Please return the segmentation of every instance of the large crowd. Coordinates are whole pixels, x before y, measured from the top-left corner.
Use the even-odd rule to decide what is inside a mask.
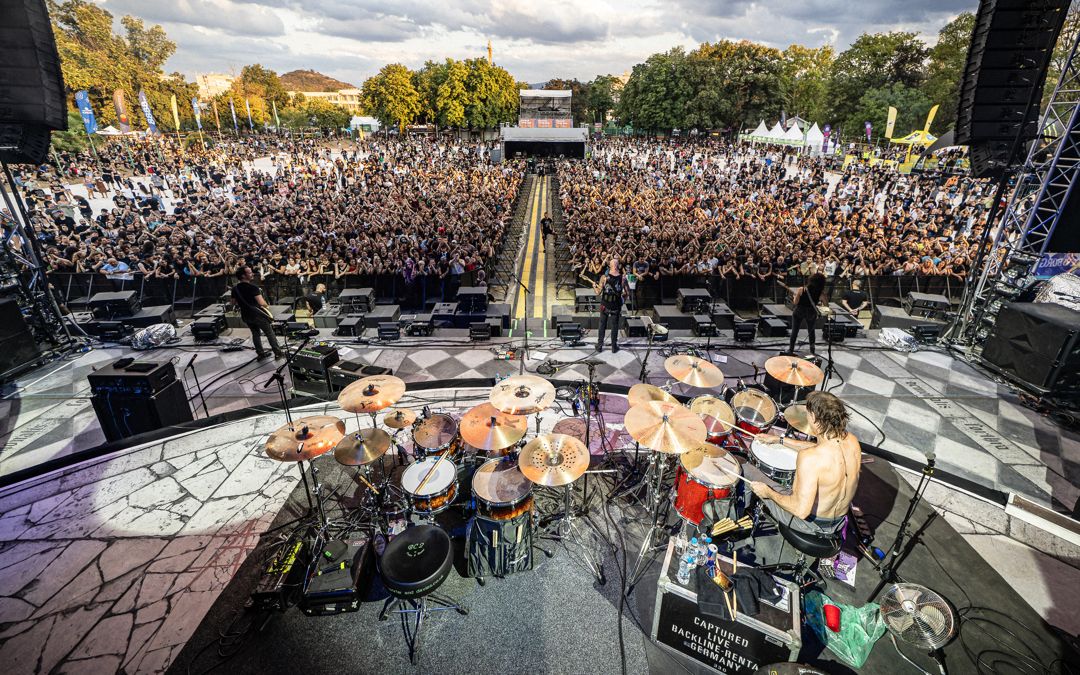
[[[615,256],[642,280],[675,275],[709,275],[729,279],[757,278],[762,281],[807,276],[817,271],[834,278],[897,275],[947,276],[965,279],[993,197],[990,184],[964,176],[934,172],[904,175],[886,164],[858,161],[841,168],[834,158],[814,157],[794,150],[705,140],[699,143],[671,143],[614,137],[595,144],[587,162],[562,162],[557,171],[574,267],[587,275],[598,275]]]
[[[116,279],[140,273],[150,280],[226,276],[247,264],[263,279],[277,274],[307,280],[319,275],[399,276],[405,293],[422,280],[451,295],[463,281],[481,284],[506,227],[522,175],[520,163],[493,164],[484,145],[422,139],[371,138],[360,144],[264,137],[240,142],[225,142],[207,150],[158,141],[112,145],[97,152],[56,156],[53,166],[24,171],[17,180],[24,185],[51,272],[98,272]]]

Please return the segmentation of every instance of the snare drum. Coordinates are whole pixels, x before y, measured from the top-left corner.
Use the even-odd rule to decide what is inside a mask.
[[[722,445],[734,434],[732,430],[735,425],[735,415],[730,405],[722,399],[711,395],[704,395],[692,399],[689,406],[691,411],[699,415],[705,423],[707,432],[706,441],[711,444]]]
[[[767,444],[755,439],[751,444],[750,451],[751,462],[757,467],[769,478],[783,486],[787,487],[792,484],[796,470],[797,458],[797,451],[779,444]]]
[[[531,512],[533,508],[532,484],[522,473],[518,467],[517,461],[509,458],[495,458],[487,461],[478,468],[472,478],[472,489],[476,502],[477,516],[496,521],[512,520],[525,513]]]
[[[440,455],[447,449],[451,450],[448,458],[456,460],[463,449],[463,443],[459,434],[457,421],[449,415],[440,413],[432,415],[418,422],[413,429],[413,442],[415,451],[418,458],[425,456]]]
[[[735,393],[731,400],[731,404],[736,420],[736,426],[752,434],[766,433],[776,421],[778,414],[778,408],[772,398],[762,391],[755,389],[747,389]]]
[[[439,457],[431,456],[419,460],[408,466],[402,475],[402,488],[405,492],[414,512],[423,515],[434,515],[448,508],[456,497],[458,488],[458,474],[456,465],[448,460],[439,461]],[[428,482],[420,489],[420,484],[432,469],[437,464]]]
[[[705,455],[697,465],[687,461],[696,451],[683,455],[677,469],[672,499],[675,510],[683,519],[695,525],[700,525],[704,518],[703,510],[705,503],[711,500],[730,500],[735,494],[738,479],[735,475],[741,475],[741,466],[735,458],[725,452],[720,457],[710,457]]]

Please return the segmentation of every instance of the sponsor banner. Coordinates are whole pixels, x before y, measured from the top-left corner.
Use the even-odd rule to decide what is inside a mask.
[[[886,138],[891,139],[893,136],[897,114],[897,108],[890,106],[888,109],[888,114],[885,134]]]
[[[520,119],[518,127],[523,128],[535,128],[536,124],[536,119]]]
[[[192,107],[196,123],[198,130],[202,131],[201,116],[201,110],[197,98],[192,97],[191,101]]]
[[[114,106],[117,117],[117,128],[123,133],[130,133],[131,129],[129,113],[124,98],[124,93],[122,89],[115,89],[113,95]]]
[[[89,95],[86,90],[82,90],[75,93],[75,101],[79,110],[87,135],[97,132],[98,126],[89,99]]]
[[[147,122],[148,128],[152,134],[157,135],[158,133],[156,122],[144,91],[140,90],[138,94],[138,100],[142,111]]]
[[[536,119],[536,126],[539,128],[553,128],[553,120],[549,118],[545,118],[543,119]]]
[[[572,128],[573,124],[573,120],[567,119],[560,119],[555,121],[555,128]]]
[[[1072,270],[1074,274],[1080,275],[1080,269],[1073,270],[1074,267],[1080,266],[1080,253],[1047,253],[1037,264],[1035,270],[1035,275],[1039,277],[1049,277],[1069,272]]]

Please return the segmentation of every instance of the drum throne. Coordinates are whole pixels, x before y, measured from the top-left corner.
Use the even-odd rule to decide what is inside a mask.
[[[840,551],[843,543],[843,534],[847,526],[847,522],[834,534],[827,536],[806,533],[795,529],[773,517],[767,510],[762,509],[762,513],[774,524],[784,541],[777,559],[782,559],[783,547],[790,544],[799,555],[794,562],[763,565],[757,569],[769,572],[776,572],[787,575],[803,589],[818,583],[823,583],[823,578],[817,568],[820,560],[834,556]]]

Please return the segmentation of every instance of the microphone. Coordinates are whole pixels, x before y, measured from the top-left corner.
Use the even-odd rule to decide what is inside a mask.
[[[184,370],[186,370],[191,369],[196,359],[198,354],[196,353],[194,354],[193,354],[189,362],[185,368]]]

